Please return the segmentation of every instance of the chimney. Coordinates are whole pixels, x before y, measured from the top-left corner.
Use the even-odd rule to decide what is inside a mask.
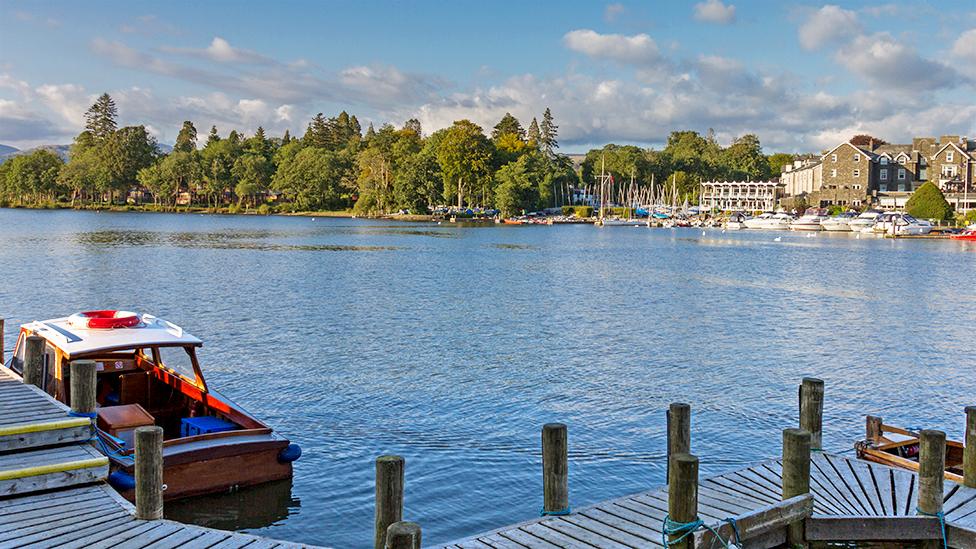
[[[869,151],[874,151],[874,139],[872,136],[869,141]]]

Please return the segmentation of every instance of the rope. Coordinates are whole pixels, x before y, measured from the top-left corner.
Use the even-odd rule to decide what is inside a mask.
[[[548,511],[543,507],[540,511],[540,516],[563,516],[571,514],[571,508],[567,506],[565,509],[554,511]]]
[[[732,517],[727,518],[723,521],[730,524],[732,528],[734,533],[735,543],[736,545],[741,547],[741,539],[739,530],[737,524],[736,519]]]
[[[666,548],[678,544],[698,530],[705,529],[712,533],[716,539],[721,542],[723,547],[727,549],[731,549],[729,543],[720,537],[718,532],[698,518],[690,522],[680,522],[671,520],[670,515],[666,515],[663,520],[662,527],[662,543]],[[734,523],[734,519],[725,519],[731,520],[738,540],[738,530]],[[680,535],[676,540],[669,540],[670,535]]]
[[[940,523],[942,538],[943,548],[948,549],[946,531],[945,519],[944,512],[940,511],[934,514],[930,513],[923,512],[916,507],[917,514],[925,516],[934,517],[938,518]]]
[[[118,450],[113,450],[109,448],[99,435],[100,431],[93,421],[97,418],[97,412],[86,413],[69,410],[68,415],[75,417],[86,417],[92,420],[91,427],[91,436],[88,442],[96,442],[102,453],[109,457],[115,457],[121,460],[134,460],[133,456],[127,455]]]

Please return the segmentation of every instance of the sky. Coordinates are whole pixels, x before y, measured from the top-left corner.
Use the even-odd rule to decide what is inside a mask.
[[[549,106],[556,120],[561,152],[574,153],[611,142],[661,148],[673,130],[713,131],[722,145],[746,133],[758,134],[766,152],[816,152],[863,132],[897,143],[922,135],[976,135],[976,0],[953,2],[859,2],[839,3],[740,0],[587,2],[581,1],[452,1],[404,2],[352,1],[198,2],[26,1],[0,0],[0,143],[20,147],[69,143],[84,125],[84,110],[105,91],[117,101],[121,125],[145,124],[161,143],[172,143],[184,119],[192,121],[202,136],[215,124],[222,135],[234,129],[251,135],[259,125],[272,135],[301,134],[316,112],[332,116],[343,110],[356,115],[364,126],[419,119],[426,134],[466,117],[488,130],[508,111],[527,125]]]

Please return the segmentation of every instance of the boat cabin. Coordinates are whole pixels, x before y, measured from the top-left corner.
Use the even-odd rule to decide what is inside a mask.
[[[151,315],[116,311],[93,311],[65,317],[23,324],[8,368],[22,376],[29,335],[43,338],[42,389],[61,402],[70,403],[70,362],[89,359],[96,363],[96,424],[100,447],[112,460],[114,469],[131,475],[134,430],[140,426],[157,425],[164,429],[164,478],[169,487],[166,499],[217,491],[291,476],[291,463],[300,451],[267,426],[209,388],[202,372],[196,352],[203,342],[170,322]],[[198,479],[191,478],[204,470],[193,462],[207,462],[222,467],[251,467],[256,469]]]

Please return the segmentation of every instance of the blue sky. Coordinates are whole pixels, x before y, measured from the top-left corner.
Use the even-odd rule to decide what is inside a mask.
[[[426,133],[467,117],[487,128],[509,111],[526,123],[550,106],[559,125],[562,151],[576,152],[611,141],[659,147],[673,129],[714,130],[722,142],[746,133],[758,133],[768,152],[817,150],[864,131],[892,141],[906,141],[914,135],[976,134],[976,2],[937,3],[842,3],[702,0],[686,2],[168,2],[26,2],[0,0],[0,142],[20,147],[69,142],[83,124],[83,111],[104,90],[115,96],[123,124],[146,124],[161,142],[172,142],[184,118],[192,120],[202,133],[215,123],[223,134],[233,128],[251,134],[260,124],[273,134],[302,132],[311,115],[346,110],[365,122],[400,124],[411,116],[420,119]]]

